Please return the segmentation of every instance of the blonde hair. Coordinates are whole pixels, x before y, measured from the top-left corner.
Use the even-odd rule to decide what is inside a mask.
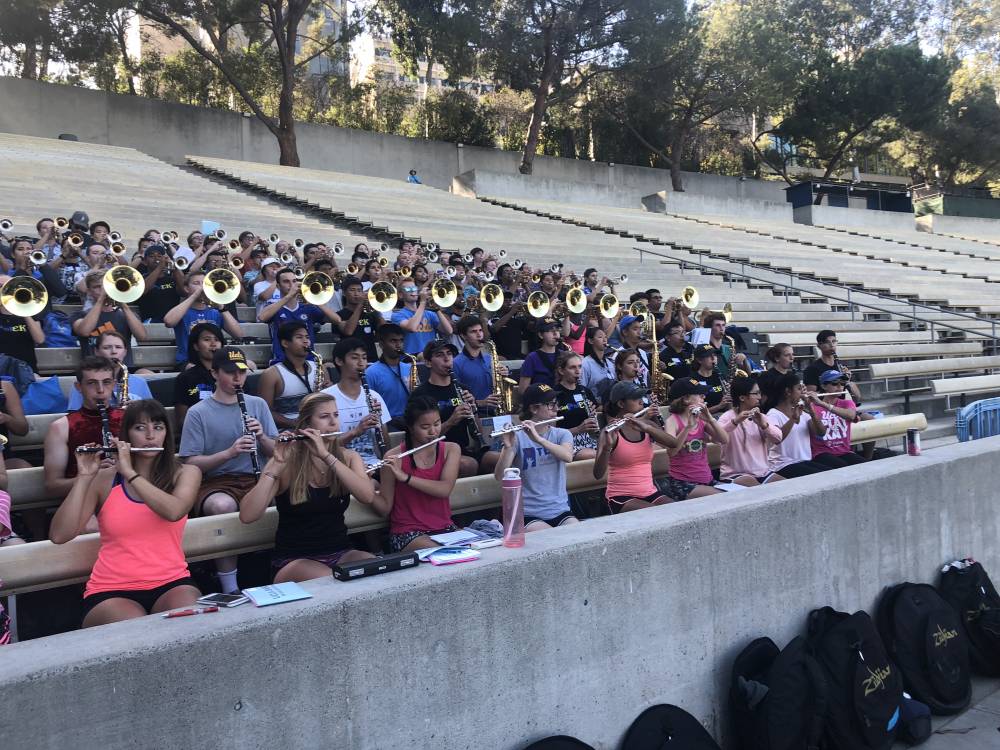
[[[293,441],[287,463],[290,479],[288,490],[290,505],[297,505],[308,501],[309,481],[312,458],[306,441]],[[299,404],[299,413],[295,428],[301,430],[309,427],[311,418],[321,406],[335,401],[334,396],[319,392],[307,395]],[[337,497],[343,493],[340,483],[331,471],[329,485],[329,497]],[[343,459],[339,449],[332,446],[336,438],[327,438],[327,442],[331,447],[331,452],[337,454],[338,460]]]

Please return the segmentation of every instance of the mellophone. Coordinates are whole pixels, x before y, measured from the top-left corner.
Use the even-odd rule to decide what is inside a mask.
[[[508,424],[499,430],[491,433],[491,438],[496,438],[511,433],[522,431],[526,427],[522,424]],[[533,423],[536,426],[560,422],[564,417],[558,417],[556,418],[538,421]]]
[[[417,447],[399,454],[395,458],[401,458],[410,455],[434,445],[439,442],[445,439],[445,436],[441,436],[429,442]],[[365,471],[370,474],[382,468],[391,464],[393,459],[390,458],[381,460],[367,466]]]

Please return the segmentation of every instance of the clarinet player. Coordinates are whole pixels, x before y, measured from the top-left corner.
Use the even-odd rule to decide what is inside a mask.
[[[267,403],[260,397],[242,394],[248,367],[243,352],[234,348],[221,348],[213,355],[211,372],[215,380],[215,389],[212,397],[200,401],[188,411],[184,422],[178,456],[202,470],[203,480],[193,509],[194,515],[216,515],[238,511],[241,500],[256,484],[255,468],[263,465],[272,454],[277,430]],[[223,594],[238,591],[236,557],[227,557],[216,560],[217,573]],[[240,395],[245,403],[246,414],[241,410]]]
[[[332,352],[332,361],[340,376],[339,382],[323,391],[336,399],[341,431],[345,433],[340,437],[341,445],[358,453],[366,465],[376,463],[388,448],[389,440],[386,425],[391,417],[387,406],[379,393],[366,385],[363,378],[367,362],[367,349],[364,341],[355,337],[339,341]]]

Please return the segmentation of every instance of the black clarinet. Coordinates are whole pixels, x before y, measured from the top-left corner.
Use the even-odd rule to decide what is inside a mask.
[[[256,437],[249,428],[248,423],[248,415],[243,390],[237,387],[235,390],[237,401],[242,417],[244,435],[250,436],[254,438],[254,448],[250,454],[254,474],[255,478],[259,480],[261,473],[259,462],[257,443]]]
[[[480,429],[474,413],[465,418],[468,419],[467,428],[470,439],[474,442],[478,442],[481,447],[487,445],[484,437]],[[456,408],[465,403],[464,395],[454,375],[453,369],[449,374],[451,378],[451,382],[457,399]]]
[[[381,420],[379,420],[379,425],[373,428],[373,436],[377,451],[378,457],[381,459],[388,450],[381,427]],[[365,370],[359,370],[359,376],[364,392],[368,409],[371,414],[377,414],[377,410],[368,385]]]
[[[107,449],[111,449],[113,437],[110,426],[110,420],[106,402],[102,400],[98,400],[97,407],[101,421],[101,436],[102,448]]]

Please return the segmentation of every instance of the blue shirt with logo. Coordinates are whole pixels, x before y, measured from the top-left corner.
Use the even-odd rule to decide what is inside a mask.
[[[185,313],[178,325],[174,326],[177,347],[175,361],[179,363],[188,361],[188,347],[190,330],[196,324],[202,322],[209,322],[213,323],[221,328],[223,320],[221,312],[213,307],[207,307],[202,310],[191,308]]]
[[[272,363],[284,360],[284,351],[280,344],[278,336],[278,331],[282,325],[291,322],[300,321],[305,323],[311,349],[314,345],[315,337],[315,327],[327,321],[325,314],[319,307],[307,303],[298,305],[294,310],[284,305],[270,321],[270,326],[272,345]]]

